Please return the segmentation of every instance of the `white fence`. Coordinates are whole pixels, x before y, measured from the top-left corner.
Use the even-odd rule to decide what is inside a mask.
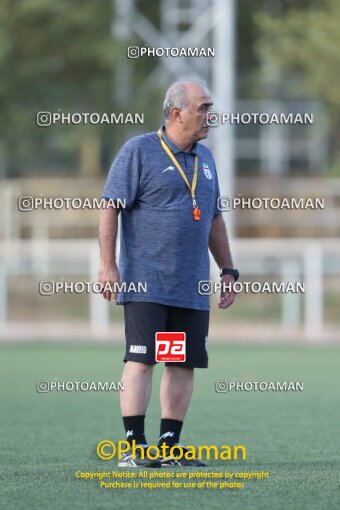
[[[306,290],[304,294],[298,293],[283,293],[281,297],[281,322],[276,327],[277,333],[284,337],[295,330],[298,338],[309,340],[321,340],[329,336],[329,325],[324,323],[324,280],[325,276],[340,277],[340,241],[332,239],[243,239],[233,241],[232,250],[235,262],[241,273],[241,281],[247,281],[257,279],[269,279],[268,275],[275,276],[275,281],[290,282],[304,282]],[[45,239],[40,241],[34,240],[8,241],[0,244],[0,323],[3,339],[11,323],[8,318],[8,294],[10,290],[15,294],[15,289],[10,289],[9,281],[11,276],[29,276],[36,280],[35,290],[38,294],[38,281],[43,280],[50,280],[59,276],[72,281],[78,275],[88,275],[88,281],[93,282],[97,280],[99,250],[97,240],[51,240]],[[90,293],[87,313],[89,334],[97,337],[110,331],[110,321],[109,304],[98,294]],[[216,264],[212,262],[212,280],[219,281]],[[243,325],[252,328],[252,322],[245,316]],[[67,325],[61,316],[60,323],[67,331]],[[335,331],[334,339],[338,339]]]

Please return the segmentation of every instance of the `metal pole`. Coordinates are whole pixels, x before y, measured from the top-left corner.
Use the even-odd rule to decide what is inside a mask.
[[[109,302],[105,301],[101,295],[91,292],[89,298],[89,307],[90,325],[91,333],[94,335],[99,335],[108,331],[110,326],[110,313]],[[96,282],[97,280],[99,264],[99,249],[96,243],[94,244],[89,254],[90,272],[90,282]]]
[[[282,326],[284,327],[299,326],[301,319],[301,294],[297,293],[296,294],[290,293],[282,293]],[[290,260],[284,259],[282,265],[281,271],[282,277],[282,281],[286,283],[291,282],[298,282],[300,277],[300,263],[296,260]]]
[[[320,244],[309,244],[306,246],[304,258],[306,291],[305,296],[305,333],[308,338],[319,340],[322,334],[323,324],[323,284],[322,261],[322,250]]]
[[[214,30],[212,32],[212,45],[215,49],[215,56],[212,60],[212,89],[214,105],[213,110],[220,112],[235,112],[235,5],[234,0],[214,0],[212,9]],[[217,127],[210,128],[210,135],[212,139],[214,156],[218,172],[221,196],[226,196],[233,197],[235,192],[234,187],[234,134],[232,125],[221,125]],[[230,239],[234,237],[234,214],[231,210],[225,218]]]

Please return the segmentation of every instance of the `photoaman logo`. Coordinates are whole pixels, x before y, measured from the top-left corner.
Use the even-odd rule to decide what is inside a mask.
[[[132,458],[135,459],[138,452],[142,459],[147,458],[151,460],[156,460],[161,457],[172,456],[176,461],[184,457],[186,460],[201,459],[205,457],[208,461],[212,458],[216,460],[246,460],[247,452],[245,445],[233,445],[235,446],[225,445],[220,446],[214,445],[200,445],[196,447],[192,445],[187,445],[183,447],[177,444],[169,448],[164,441],[161,446],[155,445],[150,445],[146,448],[140,445],[137,445],[134,439],[131,444],[127,441],[118,441],[117,445],[109,440],[102,440],[97,444],[96,451],[99,458],[107,461],[112,459],[116,456],[120,460],[123,453],[131,452]]]

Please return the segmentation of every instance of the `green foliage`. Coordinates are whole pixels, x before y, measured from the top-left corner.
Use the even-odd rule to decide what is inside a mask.
[[[308,97],[323,101],[328,107],[333,122],[339,121],[340,113],[340,55],[339,51],[340,43],[340,3],[336,0],[326,0],[319,5],[307,8],[303,5],[296,8],[296,3],[280,17],[273,17],[264,13],[257,13],[256,22],[261,34],[257,43],[257,51],[264,64],[266,70],[278,69],[281,77],[282,89],[286,97]],[[268,80],[271,76],[267,75]]]
[[[161,114],[161,88],[158,82],[147,95],[154,99],[147,106],[139,86],[158,63],[158,59],[148,59],[129,61],[126,54],[128,45],[142,44],[132,29],[126,40],[116,39],[112,29],[116,21],[113,0],[83,0],[77,3],[66,0],[1,0],[0,19],[0,106],[1,110],[0,175],[15,176],[28,174],[39,175],[44,168],[53,173],[75,173],[79,166],[80,148],[86,137],[93,136],[100,139],[103,149],[104,165],[106,169],[114,153],[127,138],[158,125]],[[146,112],[144,126],[80,125],[75,126],[57,125],[46,128],[36,127],[36,114],[40,111],[59,112],[63,113]],[[159,6],[150,0],[143,2],[139,1],[136,5],[156,27],[159,23]],[[130,75],[131,90],[119,81],[120,72],[127,66]]]
[[[23,0],[15,2],[6,0],[0,14],[2,26],[0,48],[0,68],[3,79],[1,89],[2,102],[6,99],[14,99],[16,104],[24,106],[35,106],[39,104],[43,107],[59,106],[62,100],[64,105],[70,100],[73,106],[95,106],[99,109],[103,103],[102,94],[107,92],[103,79],[112,71],[116,45],[110,37],[110,3],[103,0],[95,2],[84,0],[80,3],[71,3],[65,0]],[[76,98],[77,104],[73,104]]]
[[[3,139],[2,158],[9,174],[20,174],[25,167],[25,161],[35,155],[35,166],[46,164],[43,154],[51,156],[50,147],[69,138],[70,130],[63,127],[61,132],[57,133],[58,128],[53,127],[46,129],[35,126],[35,116],[38,111],[67,111],[94,112],[109,111],[111,94],[110,90],[115,58],[119,49],[110,34],[111,12],[112,4],[104,0],[94,1],[71,2],[64,0],[3,0],[0,12],[0,73],[2,77],[0,87],[0,103],[2,114],[0,133]],[[78,138],[82,128],[79,125]]]
[[[339,175],[340,161],[340,153],[338,145],[338,135],[340,128],[340,51],[340,3],[336,0],[324,0],[318,3],[302,4],[296,7],[297,2],[291,2],[280,16],[273,16],[263,12],[255,14],[255,22],[259,31],[259,35],[256,45],[256,52],[262,64],[263,79],[264,85],[262,92],[266,98],[273,94],[284,99],[308,98],[322,102],[325,107],[330,127],[330,135],[329,144],[331,156],[331,172],[333,176]]]
[[[145,44],[132,29],[127,40],[115,39],[111,29],[116,20],[112,0],[84,0],[77,2],[62,0],[1,0],[0,17],[0,101],[1,115],[0,136],[0,174],[11,176],[42,173],[39,169],[50,168],[50,172],[74,172],[78,165],[80,146],[84,137],[92,134],[102,140],[105,169],[122,142],[129,137],[157,126],[162,118],[160,107],[167,77],[164,72],[165,83],[151,77],[159,58],[127,60],[126,46]],[[340,4],[335,0],[305,0],[299,3],[293,0],[282,0],[275,2],[268,0],[239,0],[237,4],[237,42],[238,96],[243,98],[272,97],[273,93],[280,98],[310,98],[320,100],[327,106],[333,130],[332,140],[335,148],[337,130],[340,123],[339,53],[340,41]],[[35,116],[38,111],[59,111],[64,112],[145,112],[145,126],[52,126],[48,129],[36,127]],[[155,27],[159,27],[160,1],[138,0],[136,6]],[[125,88],[124,79],[119,80],[121,70],[128,66],[132,89]],[[146,90],[142,85],[149,76],[149,86]]]

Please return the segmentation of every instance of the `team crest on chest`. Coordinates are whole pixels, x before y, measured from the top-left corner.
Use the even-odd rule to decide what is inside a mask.
[[[204,163],[202,165],[205,177],[210,180],[211,178],[212,180],[212,175],[210,170],[208,164]]]

